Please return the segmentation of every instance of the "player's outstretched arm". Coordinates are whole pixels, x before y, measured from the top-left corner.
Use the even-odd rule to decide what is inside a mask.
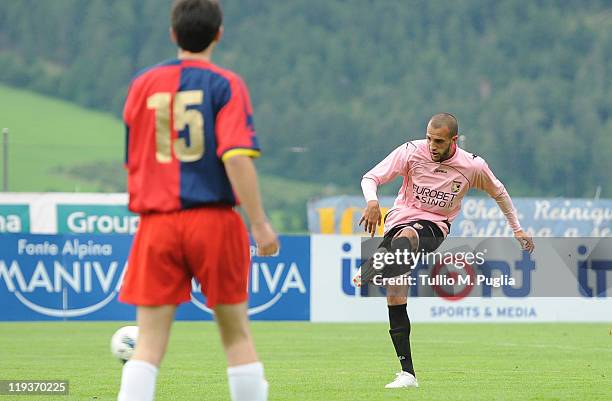
[[[526,250],[532,253],[535,247],[533,240],[521,227],[514,207],[511,199],[505,188],[502,186],[503,189],[501,193],[492,198],[497,202],[498,206],[506,218],[513,231],[515,237],[520,244],[523,250]]]
[[[277,236],[270,224],[263,208],[260,195],[256,170],[253,162],[250,157],[242,155],[237,155],[227,159],[224,163],[228,177],[239,200],[248,217],[251,227],[251,232],[256,243],[259,255],[264,256],[276,254],[279,248],[279,244]]]
[[[515,237],[520,244],[523,250],[526,250],[532,253],[535,247],[533,240],[527,233],[522,230],[512,201],[505,187],[494,175],[484,160],[479,159],[479,170],[474,178],[474,186],[479,189],[486,191],[496,202],[501,210],[513,231]]]

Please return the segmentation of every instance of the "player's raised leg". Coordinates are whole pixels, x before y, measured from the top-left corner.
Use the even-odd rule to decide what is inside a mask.
[[[380,274],[382,269],[375,266],[375,260],[382,260],[382,256],[389,250],[384,246],[384,241],[376,250],[368,260],[361,265],[356,273],[352,279],[353,282],[356,287],[361,287],[362,285],[370,283],[372,281],[376,274]]]
[[[246,302],[234,305],[217,305],[214,310],[228,364],[227,371],[231,397],[232,401],[266,401],[268,396],[268,383],[265,379],[263,365],[258,359],[249,326]]]
[[[157,372],[166,350],[171,326],[176,308],[175,304],[161,306],[138,306],[137,316],[139,335],[134,354],[130,360],[124,365],[118,401],[152,401],[154,396]]]

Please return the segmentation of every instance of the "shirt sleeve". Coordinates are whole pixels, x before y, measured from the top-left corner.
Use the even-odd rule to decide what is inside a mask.
[[[475,175],[473,184],[475,188],[486,192],[495,200],[505,217],[514,233],[522,230],[512,201],[505,187],[495,176],[485,161],[480,160],[477,172]]]
[[[217,156],[224,162],[230,158],[237,155],[244,155],[255,158],[260,156],[260,150],[253,125],[252,108],[248,90],[241,78],[237,76],[233,76],[230,80],[230,95],[228,100],[221,108],[216,117],[216,122]]]
[[[372,200],[378,200],[377,193],[377,186],[376,182],[372,179],[366,178],[364,177],[361,182],[362,191],[364,195],[366,202],[368,202]]]
[[[377,187],[391,181],[398,176],[406,174],[408,162],[408,157],[411,152],[409,147],[412,146],[408,143],[400,146],[395,149],[385,158],[363,176],[361,183],[363,193],[366,201],[377,200]]]

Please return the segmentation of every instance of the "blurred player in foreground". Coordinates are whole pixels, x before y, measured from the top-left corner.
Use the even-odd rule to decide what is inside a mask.
[[[128,171],[129,209],[142,217],[134,240],[120,296],[121,301],[136,305],[139,336],[134,355],[123,367],[119,401],[153,401],[157,372],[165,352],[177,304],[190,301],[192,276],[200,282],[209,307],[214,311],[228,363],[227,371],[231,397],[235,401],[267,401],[268,384],[264,376],[263,365],[258,361],[247,318],[247,281],[250,262],[248,233],[241,218],[234,208],[239,200],[250,221],[252,234],[261,256],[275,254],[279,246],[276,235],[269,223],[262,207],[255,168],[251,158],[260,156],[252,119],[252,109],[246,85],[237,74],[211,64],[211,55],[223,32],[221,7],[216,0],[176,0],[171,10],[171,37],[179,48],[177,58],[154,66],[137,75],[130,85],[124,111],[127,134],[126,164]]]
[[[360,222],[364,224],[365,230],[373,236],[382,218],[377,196],[377,188],[401,175],[403,182],[393,207],[386,216],[384,224],[384,237],[377,252],[394,251],[398,249],[407,249],[411,251],[434,252],[448,235],[452,221],[460,211],[462,199],[471,187],[486,191],[498,204],[523,249],[532,252],[534,248],[533,240],[521,228],[512,201],[504,186],[493,174],[484,160],[457,147],[458,123],[454,116],[447,113],[433,115],[427,126],[426,139],[407,142],[398,147],[376,166],[364,175],[361,184],[367,205]],[[407,311],[407,286],[388,286],[387,299],[390,327],[390,336],[403,369],[386,388],[418,387],[412,360],[409,338],[411,327]],[[361,268],[353,280],[356,285],[370,282],[376,273],[370,258]]]

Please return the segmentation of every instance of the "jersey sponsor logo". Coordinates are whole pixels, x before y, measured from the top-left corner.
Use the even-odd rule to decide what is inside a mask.
[[[448,171],[438,167],[434,171],[434,173],[437,173],[448,174]]]
[[[0,289],[4,289],[26,308],[41,315],[54,318],[72,318],[85,316],[101,310],[115,299],[120,287],[125,269],[125,263],[113,254],[115,245],[104,240],[71,238],[62,236],[27,236],[3,241],[3,245],[8,251],[0,261]],[[120,245],[126,252],[130,242],[120,239],[128,245]]]
[[[443,208],[453,208],[453,202],[457,195],[453,193],[443,191],[429,188],[422,186],[413,183],[413,194],[416,199],[423,204],[435,206]]]

